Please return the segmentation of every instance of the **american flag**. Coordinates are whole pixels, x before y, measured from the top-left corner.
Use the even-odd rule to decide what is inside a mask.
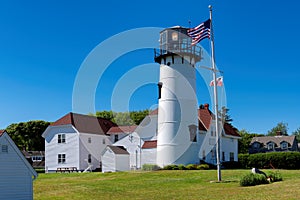
[[[201,41],[202,40],[206,38],[210,38],[210,28],[211,20],[209,19],[204,22],[193,28],[188,29],[187,31],[188,35],[192,38],[192,42],[191,45],[195,45]]]
[[[221,86],[219,87],[223,86],[223,77],[222,76],[217,78],[216,77],[217,86]],[[214,86],[214,81],[213,79],[210,83],[210,86]]]

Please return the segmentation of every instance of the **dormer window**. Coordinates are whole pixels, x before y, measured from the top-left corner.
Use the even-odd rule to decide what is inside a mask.
[[[284,141],[284,142],[281,143],[281,149],[285,149],[284,150],[288,148],[288,143]]]
[[[275,147],[273,142],[271,142],[267,144],[268,150],[274,150],[274,146]]]
[[[253,144],[253,148],[258,149],[260,148],[260,143],[256,142],[254,143]]]

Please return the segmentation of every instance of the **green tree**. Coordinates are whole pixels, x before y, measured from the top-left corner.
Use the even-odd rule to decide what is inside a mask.
[[[97,111],[95,115],[93,115],[99,117],[104,118],[110,120],[120,126],[131,125],[139,125],[144,118],[148,115],[150,111],[146,109],[146,110],[137,111],[125,112],[121,112],[103,111]]]
[[[230,109],[227,108],[223,106],[222,109],[222,117],[225,122],[229,124],[231,124],[233,120],[229,114],[228,114]]]
[[[252,134],[246,130],[244,129],[243,129],[239,131],[239,133],[241,137],[242,138],[238,140],[238,152],[244,154],[248,153],[249,151],[249,146],[251,141],[253,137],[260,137],[265,135],[261,134],[257,134],[253,133]]]
[[[43,151],[45,147],[44,139],[41,135],[49,125],[50,123],[45,121],[39,120],[35,120],[37,121],[31,121],[18,123],[14,123],[8,126],[6,129],[7,132],[19,148],[19,149],[24,150],[22,149],[29,151],[29,150],[36,151]]]
[[[279,122],[277,125],[270,130],[268,131],[267,135],[270,136],[276,136],[277,134],[277,132],[281,132],[281,134],[286,136],[288,135],[287,130],[288,132],[288,124],[283,122]]]
[[[297,129],[293,132],[292,131],[292,135],[295,135],[297,140],[298,140],[299,143],[300,141],[300,127]]]
[[[95,116],[110,120],[113,122],[115,122],[114,117],[114,113],[111,111],[107,111],[103,110],[105,111],[97,111],[95,115]]]

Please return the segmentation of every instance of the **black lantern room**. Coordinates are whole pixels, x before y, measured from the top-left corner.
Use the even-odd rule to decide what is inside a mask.
[[[190,60],[194,60],[195,63],[201,60],[201,49],[200,47],[195,45],[193,47],[191,44],[192,40],[187,34],[187,32],[188,28],[184,28],[179,26],[174,26],[176,27],[167,28],[160,32],[160,49],[155,49],[155,62],[160,63],[160,64],[165,62],[167,56],[171,56],[174,57],[175,55],[179,56],[183,58],[184,60],[185,56],[189,58]]]

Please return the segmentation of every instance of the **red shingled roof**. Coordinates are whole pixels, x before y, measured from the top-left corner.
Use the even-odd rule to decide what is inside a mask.
[[[209,109],[209,105],[207,104],[203,105],[205,106],[200,106],[200,108],[198,110],[199,126],[199,130],[205,131],[209,130],[209,129],[211,122],[213,114]],[[230,124],[226,123],[224,125],[225,134],[237,137],[242,137],[238,134],[238,130]]]
[[[157,148],[157,140],[153,140],[151,141],[145,141],[142,147],[142,149],[143,149]]]
[[[0,138],[2,135],[5,131],[6,130],[0,130]]]
[[[212,117],[211,116],[212,114],[210,110],[209,109],[208,104],[204,105],[206,106],[201,107],[198,110],[199,127],[199,131],[200,130],[206,131],[209,130]]]
[[[108,131],[107,133],[109,134],[113,134],[126,133],[130,133],[134,132],[137,127],[138,126],[114,126],[116,127],[111,127]]]
[[[56,126],[72,124],[79,132],[87,133],[102,134],[106,134],[110,128],[117,125],[109,120],[86,115],[78,114],[70,112],[61,118],[51,124],[50,126]]]
[[[116,146],[108,145],[109,148],[116,154],[129,154],[125,147],[121,146]]]
[[[149,113],[149,115],[158,115],[158,108]]]

